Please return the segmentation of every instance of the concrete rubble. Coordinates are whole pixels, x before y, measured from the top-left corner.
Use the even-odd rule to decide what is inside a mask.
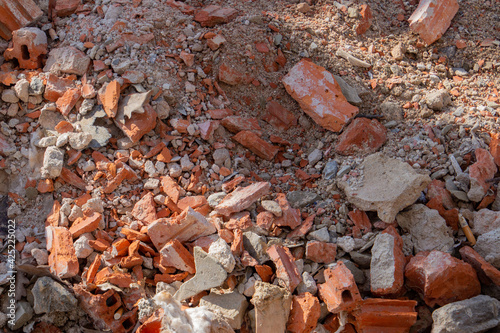
[[[499,325],[500,273],[500,131],[500,42],[495,0],[347,1],[247,1],[67,0],[0,0],[0,332],[231,333],[495,332]]]

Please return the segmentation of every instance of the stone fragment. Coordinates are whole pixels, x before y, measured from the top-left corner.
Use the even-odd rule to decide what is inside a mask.
[[[22,328],[33,316],[33,310],[30,304],[26,301],[19,301],[15,305],[15,317],[10,319],[8,322],[8,326],[11,330],[15,331]]]
[[[69,143],[72,148],[76,150],[82,150],[88,147],[88,146],[91,142],[93,139],[92,135],[89,133],[83,132],[80,132],[76,133],[71,133],[69,136]]]
[[[200,10],[195,14],[194,19],[196,22],[200,23],[202,27],[212,27],[218,24],[228,23],[235,18],[238,14],[237,10],[229,7],[222,7],[215,5],[209,5]]]
[[[226,241],[221,238],[211,244],[208,252],[210,256],[214,258],[222,265],[226,272],[230,273],[233,271],[236,264],[236,260],[235,260],[230,247],[226,242]]]
[[[241,131],[235,135],[233,139],[248,149],[261,158],[269,161],[273,159],[278,152],[279,148],[267,142],[262,139],[255,133],[251,131]]]
[[[456,0],[446,0],[442,1],[434,0],[421,0],[417,8],[413,13],[408,20],[410,24],[410,29],[419,34],[423,41],[428,45],[432,44],[444,34],[450,25],[451,21],[459,9],[459,6]]]
[[[473,222],[471,228],[474,234],[478,236],[491,231],[495,229],[500,228],[500,211],[494,211],[484,208],[480,210],[473,212]]]
[[[248,251],[251,256],[259,261],[260,264],[270,259],[267,253],[267,244],[265,238],[253,232],[249,231],[243,233],[243,245],[245,250]]]
[[[306,258],[314,262],[318,263],[322,263],[329,264],[335,261],[336,254],[337,248],[336,244],[327,242],[315,241],[308,241],[306,247]]]
[[[425,100],[430,109],[437,111],[440,111],[445,107],[451,103],[451,98],[449,94],[445,89],[441,89],[441,90],[432,91],[425,96]]]
[[[406,52],[406,48],[404,44],[401,42],[399,42],[392,48],[391,53],[392,57],[396,60],[398,61],[403,60],[404,56]]]
[[[215,207],[215,211],[219,214],[223,215],[228,216],[233,213],[239,212],[244,210],[251,206],[255,201],[268,194],[270,189],[270,183],[266,182],[258,182],[253,184],[246,187],[239,187],[229,194],[225,196],[223,200]]]
[[[173,239],[166,243],[160,251],[161,259],[160,264],[165,267],[174,267],[179,270],[183,271],[187,271],[188,273],[193,274],[196,272],[195,267],[194,257],[177,239]]]
[[[255,291],[251,300],[251,302],[255,308],[255,333],[270,333],[285,332],[290,312],[292,297],[290,292],[286,288],[282,288],[265,282],[257,281],[255,284]]]
[[[180,214],[174,218],[160,218],[148,226],[147,233],[154,245],[159,251],[170,239],[176,239],[182,242],[186,242],[195,240],[201,237],[210,235],[216,232],[215,227],[206,220],[200,213],[196,212],[190,207],[188,207]]]
[[[415,202],[420,195],[421,191],[427,187],[431,180],[429,176],[419,174],[408,164],[389,157],[381,153],[377,153],[367,156],[361,166],[364,171],[364,180],[360,185],[355,182],[350,184],[344,181],[339,182],[339,186],[345,191],[349,202],[353,204],[360,209],[366,211],[377,211],[380,219],[387,223],[392,223],[399,211]]]
[[[301,281],[301,278],[296,264],[292,255],[290,251],[287,247],[277,245],[273,245],[267,249],[267,253],[274,263],[276,267],[276,277],[281,280],[288,289],[293,292],[297,286]]]
[[[19,102],[19,99],[16,94],[14,90],[11,90],[7,89],[2,91],[2,97],[1,97],[4,102],[13,104]]]
[[[402,238],[397,239],[394,235],[388,233],[381,233],[376,236],[371,252],[372,253],[370,269],[370,285],[372,293],[379,296],[393,295],[398,293],[402,289],[404,282],[404,276],[405,258],[402,249]]]
[[[77,258],[81,259],[86,258],[95,251],[94,250],[91,246],[90,243],[91,240],[95,240],[91,233],[83,233],[73,244]]]
[[[352,274],[343,262],[339,261],[334,268],[329,268],[324,270],[325,283],[318,285],[318,291],[321,298],[326,304],[329,312],[338,313],[342,311],[349,311],[353,310],[361,299],[357,285]]]
[[[235,291],[227,293],[223,293],[211,292],[208,296],[204,296],[200,301],[200,306],[204,306],[222,318],[234,329],[241,329],[248,304],[246,297]]]
[[[469,169],[470,183],[470,189],[467,195],[470,200],[474,202],[480,202],[483,198],[490,187],[492,183],[485,182],[494,177],[497,170],[494,159],[490,153],[486,150],[482,148],[475,149],[476,161]]]
[[[369,332],[400,332],[398,333],[410,332],[410,328],[417,322],[417,312],[415,311],[416,301],[412,300],[378,299],[370,298],[360,301],[358,306],[352,313],[354,321],[352,321],[358,333]]]
[[[346,82],[341,76],[335,75],[334,76],[335,81],[339,84],[339,85],[341,89],[342,93],[350,104],[352,104],[356,106],[358,106],[362,103],[362,99],[359,96],[357,90]]]
[[[57,75],[60,73],[71,74],[76,74],[81,76],[86,73],[90,63],[90,58],[86,54],[79,50],[71,46],[66,46],[68,47],[55,48],[50,51],[47,61],[43,70],[45,72],[50,72]]]
[[[431,252],[425,251],[419,253],[412,258],[405,269],[406,284],[420,294],[428,306],[433,307],[436,305],[442,306],[446,304],[470,298],[478,295],[481,291],[481,287],[475,271],[472,266],[446,253],[435,250]]]
[[[227,273],[224,269],[215,259],[211,257],[199,247],[194,247],[194,257],[196,269],[196,273],[194,277],[182,284],[178,291],[175,293],[174,298],[179,301],[180,301],[198,294],[202,291],[218,287],[224,282],[227,276]]]
[[[348,121],[358,113],[358,108],[348,103],[333,75],[324,68],[306,60],[302,60],[294,66],[282,80],[288,93],[298,102],[303,111],[309,115],[317,124],[329,130],[336,132],[340,131],[346,122]]]
[[[335,147],[336,152],[342,155],[369,154],[374,153],[385,143],[387,128],[375,119],[361,118],[357,118],[352,121],[338,138]]]
[[[36,314],[59,312],[68,312],[73,310],[77,305],[77,299],[60,284],[49,277],[40,277],[33,286],[32,291],[34,303],[33,309]]]
[[[311,10],[311,6],[310,8],[309,4],[305,3],[299,3],[297,6],[297,10],[302,13],[304,14],[310,11]]]
[[[320,196],[316,193],[309,191],[292,191],[294,192],[289,192],[286,196],[287,199],[292,207],[297,209],[299,208],[303,208],[320,200]]]
[[[297,295],[292,297],[292,305],[290,315],[287,326],[287,331],[294,333],[311,333],[316,327],[321,314],[319,300],[309,292]]]
[[[60,149],[53,146],[49,146],[46,150],[44,154],[43,166],[41,171],[44,178],[54,178],[58,177],[61,173],[63,167],[64,159],[64,152]]]
[[[489,296],[483,295],[479,295],[472,298],[448,304],[434,311],[432,314],[433,324],[431,333],[477,333],[489,331],[491,329],[500,326],[500,301]]]
[[[15,84],[14,89],[18,98],[22,101],[24,102],[28,102],[29,94],[29,81],[25,79],[21,79]]]
[[[483,284],[488,285],[493,283],[500,286],[500,271],[492,265],[484,260],[480,255],[469,246],[464,246],[466,247],[461,248],[459,252],[463,260],[471,265],[475,269],[479,279]]]
[[[0,18],[0,24],[2,27],[0,30],[0,37],[8,41],[12,36],[13,32],[33,23],[42,17],[43,13],[34,1],[30,0],[13,0],[5,1],[5,0],[0,3],[1,13]]]
[[[415,204],[407,211],[399,213],[396,219],[399,226],[409,233],[413,243],[415,253],[423,251],[439,250],[440,251],[451,253],[454,242],[452,235],[452,230],[446,225],[446,221],[439,215],[438,211],[431,209],[421,204]]]
[[[491,231],[483,234],[478,237],[476,245],[474,246],[474,250],[478,252],[484,259],[498,269],[500,269],[500,228]]]
[[[61,278],[70,278],[78,274],[79,266],[72,240],[72,236],[68,229],[61,227],[56,227],[48,226],[46,229],[47,249],[50,253],[48,260],[51,272]]]

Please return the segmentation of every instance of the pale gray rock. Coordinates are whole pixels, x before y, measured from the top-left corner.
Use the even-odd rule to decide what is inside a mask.
[[[48,178],[54,178],[58,177],[61,173],[64,161],[64,153],[61,149],[51,146],[46,149],[44,156],[43,165],[41,172],[43,177]]]
[[[494,266],[498,269],[500,269],[500,228],[499,228],[483,234],[477,238],[477,242],[474,248],[485,260]]]
[[[473,225],[471,229],[476,236],[489,232],[495,229],[500,228],[500,212],[494,211],[485,208],[478,211],[473,212]]]
[[[441,89],[441,90],[434,91],[427,94],[425,98],[427,104],[430,109],[437,111],[439,111],[451,103],[451,98],[449,94],[445,89]]]
[[[34,310],[36,314],[59,312],[68,312],[74,310],[77,304],[77,299],[60,284],[49,277],[40,277],[36,282],[32,290],[34,301]]]
[[[224,320],[234,329],[241,329],[244,317],[248,304],[246,297],[235,291],[227,293],[221,293],[211,292],[208,296],[204,296],[200,301],[200,306],[204,306],[206,307]]]

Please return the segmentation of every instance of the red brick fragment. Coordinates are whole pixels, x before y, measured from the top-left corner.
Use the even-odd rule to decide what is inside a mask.
[[[361,299],[358,288],[350,271],[343,262],[339,261],[334,268],[329,268],[324,271],[325,283],[317,285],[320,297],[326,303],[328,310],[333,313],[338,313],[342,311],[349,311],[353,310]]]
[[[241,131],[252,131],[260,135],[262,134],[261,128],[259,124],[257,119],[253,118],[245,118],[237,116],[228,116],[221,121],[221,124],[229,131],[233,133],[237,133]]]
[[[264,115],[263,119],[270,124],[281,130],[286,130],[291,127],[297,125],[297,119],[294,114],[282,106],[282,105],[275,101],[271,101],[267,103],[266,111],[268,112]]]
[[[156,210],[153,193],[149,192],[141,198],[135,205],[131,213],[134,218],[142,222],[143,224],[148,225],[155,221],[157,218]]]
[[[450,26],[452,20],[459,8],[459,6],[456,0],[421,0],[417,8],[413,13],[408,20],[410,24],[410,29],[419,34],[421,39],[428,45],[432,44],[442,36]]]
[[[500,286],[500,271],[497,269],[483,258],[474,250],[470,246],[465,246],[459,251],[462,258],[465,262],[469,264],[475,269],[479,279],[482,283],[488,285],[495,284]]]
[[[2,27],[0,30],[0,37],[6,40],[10,39],[12,35],[12,32],[28,25],[42,17],[43,13],[34,1],[30,0],[11,0],[0,2],[0,24]]]
[[[176,239],[173,239],[165,244],[163,248],[160,251],[161,259],[160,264],[166,267],[174,267],[182,271],[186,271],[193,275],[195,272],[194,256]]]
[[[243,146],[247,148],[255,154],[263,159],[271,161],[277,153],[279,148],[265,141],[259,137],[256,133],[249,131],[241,131],[232,138]]]
[[[266,182],[260,182],[252,184],[246,187],[240,187],[224,197],[224,199],[215,207],[215,211],[219,214],[227,216],[231,215],[233,213],[242,211],[246,209],[263,196],[268,194],[270,189],[270,183]]]
[[[315,329],[321,313],[319,300],[309,292],[306,292],[292,297],[292,306],[287,326],[287,330],[293,333],[308,333]]]
[[[195,13],[194,20],[200,23],[202,27],[212,27],[218,24],[227,23],[234,19],[238,14],[237,10],[227,7],[222,8],[222,7],[215,5],[209,5],[198,11]]]
[[[92,232],[98,228],[99,224],[102,219],[102,214],[94,212],[88,216],[80,217],[75,220],[69,230],[73,238],[76,238],[85,233]]]
[[[276,266],[276,277],[283,281],[287,288],[292,292],[294,291],[297,286],[302,280],[299,273],[298,269],[293,257],[288,248],[278,245],[273,245],[267,249],[267,253],[273,261]]]
[[[41,67],[45,56],[48,52],[47,45],[47,38],[44,32],[37,28],[29,27],[31,28],[24,28],[17,30],[12,33],[12,48],[8,48],[4,53],[5,60],[17,59],[20,68],[27,69],[36,69]],[[2,13],[1,2],[0,5],[0,16],[6,15]],[[6,33],[0,27],[0,35]],[[10,18],[15,19],[14,15]],[[13,4],[16,1],[12,1]],[[19,12],[15,14],[20,14]]]
[[[370,6],[366,4],[362,4],[361,7],[360,13],[361,19],[357,27],[356,28],[356,33],[358,36],[364,34],[370,27],[372,23],[373,17]]]
[[[306,247],[306,259],[312,260],[314,262],[319,263],[323,263],[328,264],[334,262],[336,257],[337,245],[333,243],[322,242],[318,241],[308,241]]]
[[[338,138],[335,147],[335,151],[341,155],[370,154],[376,152],[385,142],[387,129],[381,123],[374,119],[371,120],[366,118],[357,118],[352,121]]]
[[[51,272],[61,278],[70,278],[77,275],[79,271],[79,266],[70,231],[63,227],[58,227],[48,226],[46,229],[47,249],[50,253],[48,258],[48,262]]]

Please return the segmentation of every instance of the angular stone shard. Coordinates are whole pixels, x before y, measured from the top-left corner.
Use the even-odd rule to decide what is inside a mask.
[[[476,273],[472,266],[446,253],[439,251],[424,251],[419,253],[410,260],[405,270],[406,284],[420,294],[428,306],[433,307],[436,305],[442,306],[449,303],[462,300],[476,296],[481,292],[481,286]]]
[[[498,269],[500,269],[500,227],[489,232],[483,234],[477,238],[477,242],[475,246],[474,245],[474,250],[478,252],[484,259]]]
[[[282,288],[265,282],[257,281],[255,284],[255,292],[250,302],[255,306],[255,333],[270,333],[285,332],[290,311],[292,297],[290,293],[286,288]]]
[[[50,72],[57,75],[60,73],[72,74],[76,74],[81,76],[86,73],[90,63],[90,58],[86,54],[79,50],[73,47],[69,46],[68,47],[64,47],[52,49],[49,54],[49,58],[48,58],[44,68],[44,72]]]
[[[360,209],[366,211],[377,211],[380,219],[387,223],[393,223],[398,212],[415,202],[431,180],[429,176],[419,174],[408,164],[395,159],[390,158],[382,153],[375,153],[365,158],[362,167],[364,171],[364,178],[363,183],[359,184],[351,179],[350,182],[342,181],[338,184],[345,192],[349,201]]]
[[[340,131],[345,124],[347,122],[358,113],[358,108],[350,104],[343,95],[340,86],[335,80],[332,74],[324,68],[306,60],[301,60],[287,74],[282,81],[287,91],[299,104],[303,111],[307,114],[319,125],[329,130],[336,132]]]
[[[77,305],[77,301],[75,297],[60,284],[49,277],[40,277],[36,282],[32,289],[34,304],[33,308],[36,314],[58,312],[68,312],[73,310]]]
[[[389,295],[398,293],[403,286],[404,280],[404,269],[405,259],[402,250],[402,239],[400,244],[395,237],[388,233],[382,233],[377,235],[372,250],[372,255],[370,269],[370,284],[372,293],[376,295]]]
[[[198,294],[202,291],[212,288],[219,287],[225,280],[227,276],[227,272],[224,269],[215,259],[211,257],[199,247],[194,247],[194,257],[196,269],[196,272],[195,276],[183,284],[175,294],[174,297],[176,300],[180,301]]]
[[[421,0],[417,8],[409,18],[410,29],[419,34],[422,39],[428,45],[432,44],[444,34],[450,25],[452,20],[459,8],[459,6],[456,0]]]

